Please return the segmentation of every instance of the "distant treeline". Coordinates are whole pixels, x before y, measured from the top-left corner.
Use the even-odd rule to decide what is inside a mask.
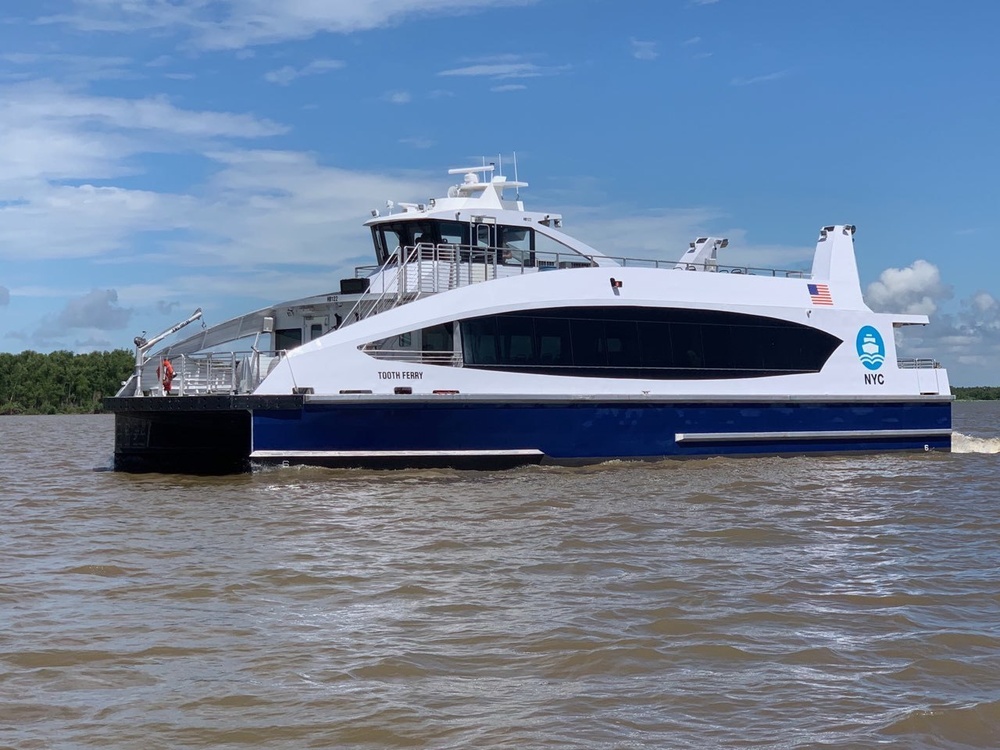
[[[953,387],[952,391],[957,400],[1000,400],[1000,386],[977,386],[973,387]]]
[[[49,354],[27,351],[17,354],[0,354],[0,414],[96,413],[102,411],[102,397],[114,395],[133,370],[135,357],[130,351],[119,350],[78,355],[67,351],[57,351]]]

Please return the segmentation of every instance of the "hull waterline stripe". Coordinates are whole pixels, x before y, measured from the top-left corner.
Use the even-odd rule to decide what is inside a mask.
[[[679,443],[714,442],[739,442],[763,440],[781,441],[874,438],[894,438],[943,437],[952,435],[952,429],[903,429],[896,430],[817,431],[769,432],[729,432],[707,433],[676,433],[675,441]]]
[[[504,456],[544,456],[543,451],[536,449],[503,449],[499,450],[400,450],[342,451],[306,450],[289,451],[279,450],[259,450],[251,452],[250,459],[318,458],[384,458],[407,457],[481,457]]]
[[[306,404],[337,405],[352,403],[442,403],[457,402],[509,404],[521,404],[568,403],[573,404],[632,403],[656,405],[669,404],[712,404],[757,403],[776,406],[793,406],[799,404],[825,403],[836,404],[845,403],[862,406],[889,403],[951,403],[954,399],[953,395],[901,394],[870,396],[858,394],[833,395],[741,394],[568,394],[534,394],[530,395],[485,393],[425,394],[380,394],[305,395],[301,397]]]

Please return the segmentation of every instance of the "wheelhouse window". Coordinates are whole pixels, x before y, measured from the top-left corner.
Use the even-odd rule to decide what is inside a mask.
[[[379,264],[383,264],[400,248],[412,247],[419,244],[442,245],[453,245],[464,249],[463,260],[485,258],[492,263],[495,248],[497,262],[504,265],[531,267],[561,268],[593,265],[590,260],[557,240],[535,231],[534,227],[498,225],[487,218],[480,223],[429,219],[411,219],[385,222],[372,227],[373,239]]]
[[[498,238],[498,246],[501,250],[499,262],[505,265],[534,266],[534,240],[535,234],[532,228],[525,226],[514,227],[501,225],[497,228]]]
[[[534,256],[538,267],[564,268],[577,267],[585,267],[593,265],[592,261],[588,258],[555,239],[538,232],[534,232]]]
[[[444,244],[465,245],[469,244],[469,224],[451,221],[422,220],[409,223],[413,240],[410,244],[431,244],[435,245]]]
[[[379,265],[384,264],[398,249],[407,245],[407,233],[404,226],[399,224],[380,225],[372,229],[375,235],[376,253]]]
[[[487,249],[492,248],[496,245],[493,239],[494,231],[494,225],[482,223],[475,225],[473,236],[475,240],[473,244],[478,248]]]
[[[438,245],[442,244],[469,245],[470,225],[462,222],[424,219],[382,223],[373,228],[377,256],[381,265],[399,248],[411,247],[418,244],[427,244]]]
[[[506,313],[460,321],[464,367],[590,377],[661,379],[699,379],[759,377],[819,371],[842,341],[831,334],[790,321],[728,312],[618,306],[614,307],[563,308]]]

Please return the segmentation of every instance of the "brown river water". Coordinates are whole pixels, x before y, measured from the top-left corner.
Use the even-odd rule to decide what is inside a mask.
[[[0,748],[820,748],[1000,748],[1000,403],[958,403],[953,453],[615,463],[582,469],[530,468],[498,473],[337,471],[291,468],[218,478],[108,473],[113,444],[113,417],[0,417]]]

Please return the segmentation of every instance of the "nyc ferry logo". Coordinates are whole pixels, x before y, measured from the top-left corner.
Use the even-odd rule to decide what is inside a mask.
[[[871,326],[864,326],[859,330],[856,341],[856,348],[859,359],[866,369],[874,371],[880,369],[885,360],[885,343],[879,331]],[[865,381],[870,384],[884,382],[882,374],[874,375],[865,374]]]

